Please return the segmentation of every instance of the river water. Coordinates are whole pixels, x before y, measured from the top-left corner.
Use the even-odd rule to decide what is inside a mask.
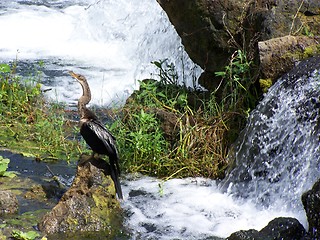
[[[173,179],[166,182],[144,177],[136,180],[126,181],[124,191],[127,198],[123,205],[131,213],[127,221],[128,226],[133,228],[134,236],[140,239],[205,239],[213,236],[225,238],[235,231],[242,229],[255,229],[259,230],[275,217],[295,217],[308,229],[305,212],[301,200],[301,195],[311,188],[320,175],[320,147],[319,143],[320,135],[320,56],[302,63],[274,84],[257,107],[250,115],[247,125],[234,145],[234,151],[235,167],[222,182],[205,179]]]
[[[193,86],[193,81],[186,82],[185,79],[196,79],[202,70],[189,59],[183,48],[179,37],[168,20],[165,14],[155,0],[140,0],[138,4],[136,0],[65,0],[44,0],[32,1],[17,0],[13,1],[0,1],[0,27],[2,34],[0,41],[0,60],[5,62],[18,59],[18,67],[22,68],[20,73],[25,76],[33,73],[35,69],[39,69],[43,72],[41,78],[44,89],[53,89],[45,93],[53,100],[74,103],[80,94],[80,87],[66,72],[70,70],[85,75],[89,81],[93,94],[92,104],[111,106],[122,103],[138,85],[137,81],[150,77],[156,77],[157,71],[151,62],[161,60],[168,59],[168,63],[173,63],[178,71],[179,81],[184,82],[189,86]]]
[[[122,181],[125,200],[121,203],[127,215],[125,225],[131,232],[131,239],[190,239],[225,238],[236,230],[253,228],[259,230],[275,217],[282,216],[295,217],[307,228],[307,222],[300,199],[301,194],[312,186],[318,172],[317,154],[319,150],[315,144],[314,129],[314,119],[308,116],[318,115],[307,108],[299,116],[298,111],[311,94],[319,95],[318,77],[315,72],[313,77],[308,78],[309,87],[303,88],[306,78],[293,90],[277,85],[272,88],[260,105],[253,113],[248,125],[236,148],[236,158],[238,163],[248,160],[244,165],[239,164],[222,184],[213,180],[200,178],[161,180],[143,176],[125,176]],[[0,62],[11,62],[17,59],[19,74],[26,76],[33,73],[35,69],[40,69],[43,89],[53,88],[46,93],[49,99],[74,104],[81,93],[79,85],[66,73],[69,69],[83,74],[89,79],[93,96],[93,103],[104,107],[122,103],[125,99],[137,86],[137,80],[156,75],[156,70],[150,62],[167,58],[176,65],[181,83],[187,79],[194,79],[203,71],[191,61],[184,51],[179,38],[155,0],[116,0],[22,1],[0,1],[0,27],[2,34],[0,41]],[[284,98],[278,100],[275,96],[284,94]],[[191,87],[194,83],[189,80],[185,83]],[[269,102],[280,102],[276,106]],[[318,101],[314,96],[314,100],[311,105]],[[285,85],[286,79],[280,81]]]

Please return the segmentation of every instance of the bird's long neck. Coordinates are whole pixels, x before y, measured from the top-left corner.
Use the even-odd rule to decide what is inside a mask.
[[[88,110],[86,106],[90,101],[91,99],[91,92],[89,86],[87,82],[80,82],[81,85],[83,90],[83,95],[79,98],[78,103],[78,109],[80,116],[81,120],[83,118],[86,118]]]

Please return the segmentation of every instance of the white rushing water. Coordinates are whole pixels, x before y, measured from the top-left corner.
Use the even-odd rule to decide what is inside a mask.
[[[0,1],[0,27],[2,34],[0,41],[0,61],[6,62],[18,59],[18,69],[21,65],[24,76],[30,74],[40,61],[44,63],[43,89],[54,88],[46,94],[54,100],[69,102],[74,102],[80,95],[80,87],[66,72],[71,70],[85,75],[89,81],[93,96],[92,103],[105,106],[123,102],[137,86],[137,81],[151,76],[156,77],[157,69],[150,62],[168,58],[168,62],[174,64],[179,71],[179,80],[194,79],[203,71],[189,59],[183,48],[179,37],[170,23],[165,14],[155,0],[141,0],[138,5],[136,0],[127,1],[123,0],[71,0],[67,1],[47,0],[29,1],[25,0]],[[187,84],[191,86],[193,84],[190,80]]]
[[[259,115],[270,97],[266,97],[259,110],[255,112],[261,119],[252,117],[251,123],[239,145],[247,147],[238,149],[237,158],[240,162],[248,157],[247,165],[236,167],[225,184],[227,191],[222,191],[216,181],[205,179],[173,179],[163,182],[157,179],[146,177],[133,178],[129,176],[123,183],[125,199],[121,204],[128,216],[125,223],[131,231],[132,239],[203,239],[215,237],[225,238],[235,231],[255,228],[259,230],[275,217],[294,216],[307,228],[307,222],[300,200],[301,193],[312,186],[319,164],[312,158],[319,149],[312,144],[312,121],[300,123],[294,106],[297,99],[302,106],[312,88],[318,88],[317,81],[311,85],[286,94],[276,92],[276,86],[269,92],[285,96],[274,101],[280,104],[273,110],[277,113],[270,117],[265,113]],[[81,95],[80,87],[66,72],[70,70],[83,74],[88,78],[93,94],[93,103],[104,106],[123,101],[137,86],[136,81],[156,73],[155,67],[149,62],[168,58],[177,67],[181,81],[189,79],[188,85],[192,85],[192,81],[202,70],[191,62],[181,46],[180,40],[167,18],[155,0],[75,0],[63,1],[55,0],[21,1],[0,1],[0,27],[2,34],[0,41],[0,62],[10,62],[17,58],[19,73],[25,76],[33,72],[35,67],[43,70],[43,88],[54,88],[46,94],[52,99],[72,103]],[[260,141],[259,150],[262,164],[256,159],[249,158],[257,154],[257,148],[249,150],[253,140]],[[264,131],[259,132],[259,124],[266,125]],[[254,137],[250,134],[256,131],[261,134]],[[277,152],[282,144],[285,150]],[[37,66],[42,61],[45,67]],[[276,162],[270,161],[275,156]]]
[[[125,181],[124,192],[127,199],[123,204],[128,213],[127,226],[132,229],[135,239],[205,239],[212,236],[224,238],[229,236],[233,231],[253,229],[260,230],[270,221],[276,217],[295,217],[308,229],[307,219],[301,200],[301,195],[310,189],[320,176],[320,147],[319,143],[320,135],[319,121],[320,103],[320,57],[302,64],[292,72],[282,78],[273,86],[250,116],[248,123],[235,145],[235,156],[237,167],[220,183],[205,179],[188,179],[180,180],[174,179],[164,182],[150,178],[133,179]]]
[[[212,180],[199,178],[181,179],[174,179],[164,182],[157,179],[143,177],[135,180],[125,181],[123,187],[125,199],[122,205],[127,212],[129,217],[126,221],[126,226],[131,229],[132,239],[189,239],[200,240],[215,237],[218,239],[227,237],[232,233],[239,230],[255,229],[259,230],[266,226],[273,218],[281,216],[300,217],[295,213],[282,208],[275,209],[261,208],[257,206],[250,200],[236,199],[230,193],[222,193],[218,187],[216,181]]]

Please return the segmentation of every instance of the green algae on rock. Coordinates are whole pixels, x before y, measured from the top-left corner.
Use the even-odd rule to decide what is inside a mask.
[[[58,204],[48,213],[44,216],[38,225],[41,231],[47,234],[81,232],[103,231],[109,235],[115,234],[116,231],[120,230],[122,221],[122,213],[119,202],[116,198],[116,195],[111,177],[106,175],[109,172],[108,165],[104,160],[92,157],[82,156],[82,161],[78,164],[77,173],[72,185],[68,191],[64,194]]]

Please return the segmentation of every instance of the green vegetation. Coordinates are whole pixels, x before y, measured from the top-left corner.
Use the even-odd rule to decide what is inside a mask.
[[[214,81],[220,81],[219,87],[211,93],[192,90],[178,84],[178,78],[174,66],[165,60],[152,62],[158,70],[159,81],[151,79],[140,81],[140,90],[135,92],[121,109],[115,110],[117,118],[109,127],[116,137],[121,159],[121,169],[126,172],[137,172],[166,179],[174,177],[202,176],[213,178],[222,178],[228,165],[227,156],[229,147],[237,137],[245,122],[249,111],[256,105],[257,93],[252,90],[254,82],[250,74],[252,62],[247,59],[245,53],[241,51],[236,51],[223,71],[217,72]],[[82,139],[80,142],[74,139],[78,130],[65,119],[64,106],[53,103],[49,104],[44,101],[39,84],[34,81],[34,77],[30,80],[22,81],[7,64],[1,64],[0,69],[0,145],[35,157],[39,159],[78,159],[78,155],[87,148]]]
[[[8,148],[13,151],[21,152],[28,156],[33,156],[39,159],[65,159],[69,161],[72,157],[76,157],[79,153],[79,147],[77,142],[68,139],[73,135],[66,136],[65,125],[68,123],[65,118],[64,106],[55,103],[50,104],[46,103],[41,92],[40,84],[35,82],[36,76],[29,79],[22,79],[15,74],[15,66],[11,67],[6,64],[0,64],[0,146],[3,148]]]
[[[10,161],[9,159],[5,158],[4,159],[1,155],[0,157],[0,177],[4,176],[8,167],[8,165]]]
[[[12,236],[14,239],[21,240],[33,240],[41,236],[40,235],[38,232],[34,231],[23,232],[19,230],[13,230],[12,232]]]
[[[4,158],[1,156],[0,157],[0,177],[9,177],[11,178],[15,176],[15,173],[7,171],[8,165],[10,163],[10,159]]]
[[[255,94],[248,90],[252,88],[254,82],[250,75],[251,62],[247,60],[245,54],[241,51],[237,51],[232,57],[229,64],[224,71],[215,73],[221,82],[220,88],[210,94],[194,91],[189,91],[185,86],[177,86],[178,79],[173,66],[163,61],[153,62],[159,70],[160,81],[149,79],[140,82],[140,90],[135,92],[128,100],[126,104],[120,111],[121,118],[116,120],[110,128],[117,137],[122,167],[127,172],[139,172],[150,175],[163,177],[167,179],[173,177],[202,176],[214,178],[220,178],[224,176],[224,171],[228,164],[227,159],[227,154],[230,144],[234,141],[244,124],[249,111],[255,106],[257,98]]]
[[[268,79],[259,79],[260,88],[261,88],[264,93],[266,93],[271,86],[272,86],[272,79],[270,78]]]
[[[247,111],[247,108],[253,107],[256,103],[257,94],[255,91],[251,92],[251,89],[255,81],[255,80],[251,75],[251,68],[252,62],[247,59],[246,55],[243,51],[239,50],[232,55],[230,60],[229,65],[226,66],[224,71],[215,73],[222,78],[222,89],[220,106],[223,107],[221,111]],[[219,89],[215,90],[218,91]]]

